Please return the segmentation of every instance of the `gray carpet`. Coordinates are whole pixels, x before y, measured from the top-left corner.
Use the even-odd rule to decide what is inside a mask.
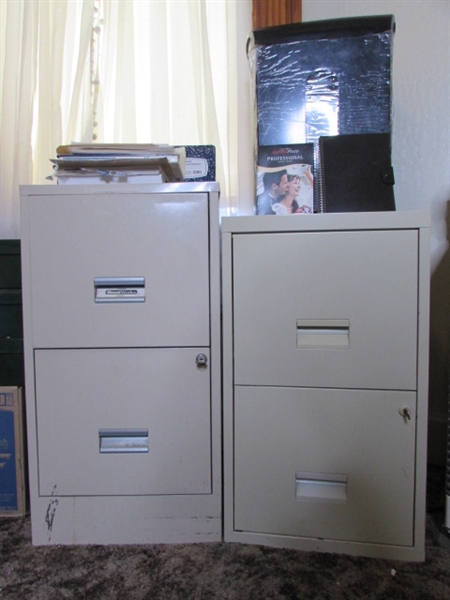
[[[268,599],[303,600],[350,600],[354,599],[375,600],[450,600],[450,537],[443,527],[443,512],[445,495],[442,469],[434,470],[429,468],[427,492],[427,534],[425,563],[414,563],[276,549],[258,546],[218,543],[141,546],[59,546],[37,547],[31,546],[30,518],[0,519],[0,600],[173,600],[177,599],[202,600],[264,600]]]

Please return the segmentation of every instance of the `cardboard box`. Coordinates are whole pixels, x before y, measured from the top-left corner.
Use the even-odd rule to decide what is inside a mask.
[[[26,513],[25,461],[24,440],[24,424],[23,413],[24,409],[23,398],[23,388],[10,386],[0,388],[0,517],[10,517],[21,516]]]

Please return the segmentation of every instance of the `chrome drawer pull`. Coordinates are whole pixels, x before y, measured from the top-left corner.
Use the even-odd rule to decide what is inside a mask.
[[[94,299],[96,303],[106,303],[145,302],[145,277],[96,277],[94,280]]]
[[[99,429],[99,453],[142,453],[148,452],[148,429]]]
[[[348,349],[350,345],[350,322],[347,320],[305,320],[299,319],[296,321],[297,335],[297,348],[307,349],[311,348],[334,349]]]
[[[347,475],[300,472],[296,472],[296,499],[305,501],[324,502],[347,502]]]

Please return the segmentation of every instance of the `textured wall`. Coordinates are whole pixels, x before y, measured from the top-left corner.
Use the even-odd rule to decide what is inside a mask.
[[[449,248],[450,224],[450,0],[418,0],[406,2],[402,0],[303,0],[303,21],[366,15],[393,14],[397,24],[393,53],[393,161],[396,180],[395,193],[398,210],[419,209],[430,210],[432,219],[431,264],[432,273],[431,284],[430,406],[430,431],[429,462],[443,462],[445,458],[445,432],[447,419],[450,351],[450,252]]]

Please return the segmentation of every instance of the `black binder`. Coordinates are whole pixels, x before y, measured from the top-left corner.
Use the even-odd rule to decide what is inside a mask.
[[[319,138],[319,146],[320,180],[319,185],[320,211],[326,213],[366,211],[395,211],[395,203],[393,186],[395,182],[391,160],[391,142],[389,133],[349,134],[348,135],[324,136]]]

